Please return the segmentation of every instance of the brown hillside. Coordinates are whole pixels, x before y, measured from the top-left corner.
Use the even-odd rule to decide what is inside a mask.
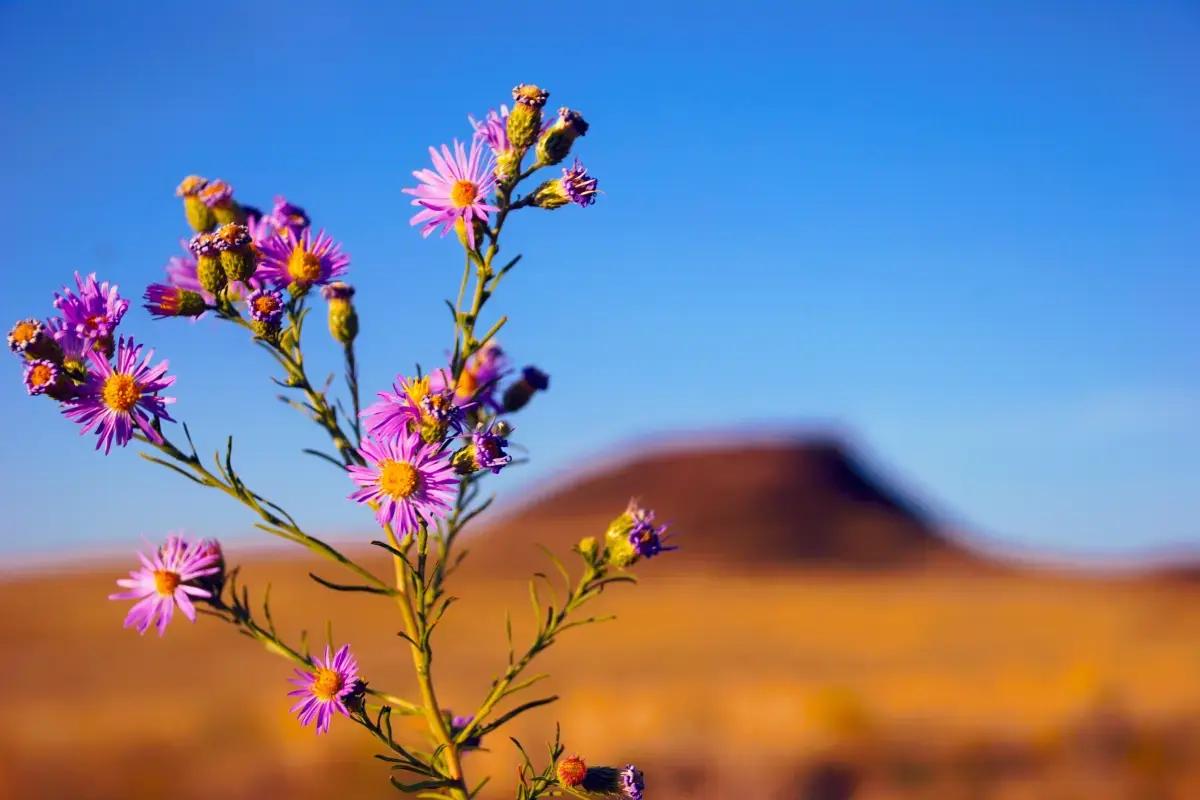
[[[539,559],[536,552],[517,543],[538,541],[561,553],[585,535],[599,535],[633,496],[655,511],[660,522],[670,520],[681,550],[670,555],[677,568],[747,567],[796,564],[881,569],[949,562],[970,563],[976,558],[943,536],[919,506],[875,480],[843,442],[826,438],[807,438],[766,445],[719,445],[683,451],[653,453],[578,480],[535,501],[501,521],[471,544],[472,560],[493,568],[500,561],[525,571]]]

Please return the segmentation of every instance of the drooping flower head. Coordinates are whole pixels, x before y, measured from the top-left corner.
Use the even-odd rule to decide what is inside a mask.
[[[200,588],[209,591],[212,599],[219,599],[227,579],[226,570],[226,565],[221,544],[218,539],[206,539],[199,542],[199,549],[203,555],[212,559],[215,571],[195,579],[194,584]]]
[[[289,228],[278,233],[262,247],[264,259],[256,277],[272,282],[278,288],[285,288],[293,284],[303,289],[316,285],[323,285],[346,274],[351,259],[341,251],[341,244],[336,242],[322,230],[314,237],[310,229],[305,229],[299,236]]]
[[[377,503],[376,519],[382,527],[391,522],[399,535],[416,532],[423,517],[427,523],[434,518],[444,518],[453,500],[458,480],[448,459],[449,453],[425,444],[417,433],[404,433],[394,438],[378,440],[368,436],[359,451],[367,462],[367,466],[351,466],[347,468],[353,481],[361,487],[348,497],[360,503]]]
[[[545,127],[537,146],[537,164],[544,166],[551,166],[560,163],[569,153],[574,142],[578,137],[586,135],[590,126],[579,112],[562,106],[556,119]]]
[[[520,378],[509,385],[504,391],[501,402],[502,407],[505,412],[515,412],[526,406],[536,392],[548,390],[549,376],[537,367],[531,365],[523,368]]]
[[[460,433],[469,407],[457,405],[453,393],[443,388],[436,391],[431,389],[432,376],[427,375],[417,379],[397,376],[392,393],[382,392],[376,393],[380,400],[372,404],[359,415],[365,420],[369,432],[382,440],[418,431],[426,442],[440,442],[448,432]],[[445,376],[440,369],[437,374],[441,385],[447,384]]]
[[[477,137],[473,141],[468,155],[462,144],[455,140],[453,153],[446,145],[442,145],[441,153],[431,147],[430,152],[435,170],[425,169],[412,173],[422,183],[414,188],[404,188],[402,192],[416,196],[411,203],[424,209],[412,217],[410,225],[424,224],[420,232],[426,237],[441,224],[443,238],[460,219],[464,225],[469,248],[474,249],[476,245],[475,221],[486,224],[489,212],[497,211],[497,207],[487,204],[487,198],[495,186],[494,163],[492,156],[484,151],[480,141]]]
[[[641,506],[637,498],[631,499],[625,511],[610,523],[606,532],[607,557],[610,564],[619,568],[624,568],[630,566],[642,558],[652,558],[661,553],[678,549],[678,546],[669,546],[664,543],[670,537],[666,532],[670,522],[659,527],[654,524],[654,512]]]
[[[577,157],[572,167],[563,169],[563,178],[546,181],[534,190],[532,203],[537,207],[549,210],[559,208],[573,202],[584,208],[595,203],[596,195],[601,193],[598,189],[598,180],[589,175]]]
[[[470,434],[468,443],[454,455],[452,462],[460,475],[467,475],[483,470],[490,470],[497,475],[503,467],[511,463],[512,457],[504,451],[508,444],[507,436],[513,429],[505,422],[501,420],[489,424],[479,423],[474,432]]]
[[[279,231],[290,230],[294,235],[298,236],[311,225],[309,217],[303,208],[291,203],[283,195],[277,195],[274,199],[274,205],[267,219],[274,228]]]
[[[624,798],[628,800],[643,800],[645,786],[642,772],[631,764],[619,769],[608,767],[600,767],[588,768],[580,787],[584,792]]]
[[[144,293],[145,307],[151,314],[153,319],[164,319],[170,317],[197,317],[206,312],[207,304],[203,296],[198,292],[184,289],[168,284],[150,284]]]
[[[131,440],[136,425],[151,441],[161,442],[161,437],[150,424],[155,419],[174,421],[167,413],[166,405],[176,401],[171,397],[161,397],[157,393],[173,384],[176,378],[165,375],[169,363],[164,360],[158,366],[150,367],[153,351],[148,351],[144,360],[139,364],[142,348],[130,338],[121,337],[116,349],[115,365],[94,350],[88,353],[91,363],[85,384],[81,387],[80,396],[69,403],[63,414],[82,425],[81,435],[97,429],[98,438],[96,449],[103,447],[107,455],[113,445],[124,446]]]
[[[110,340],[129,306],[129,301],[118,296],[118,287],[107,282],[97,283],[95,272],[90,274],[85,279],[76,271],[75,276],[79,294],[75,295],[70,289],[64,287],[62,296],[55,292],[54,306],[62,313],[64,320],[80,334],[92,342]]]
[[[117,584],[128,590],[108,597],[112,600],[139,600],[130,610],[124,622],[124,627],[135,627],[139,634],[144,634],[156,620],[159,636],[163,635],[177,607],[189,621],[195,622],[196,613],[192,598],[211,598],[211,592],[198,585],[199,581],[218,572],[217,560],[202,542],[190,543],[182,537],[172,534],[167,537],[166,544],[155,552],[152,559],[139,552],[142,569],[130,572],[130,578],[117,580]]]
[[[495,411],[501,410],[501,405],[497,402],[495,397],[498,380],[510,371],[508,359],[502,348],[495,341],[490,341],[470,358],[461,372],[454,388],[454,402],[463,407],[473,400],[485,405]],[[450,375],[449,371],[443,370],[431,375],[430,391],[440,392],[448,388]]]
[[[302,688],[289,692],[287,696],[303,698],[291,708],[291,713],[296,713],[302,726],[306,726],[315,720],[315,727],[317,735],[328,732],[334,711],[349,718],[350,714],[345,701],[355,691],[359,676],[358,665],[348,645],[344,645],[332,656],[331,649],[327,644],[324,658],[314,657],[312,671],[295,670],[297,677],[290,682]]]

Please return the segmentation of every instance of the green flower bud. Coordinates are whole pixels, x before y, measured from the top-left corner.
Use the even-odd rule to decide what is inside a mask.
[[[199,255],[197,259],[197,277],[203,289],[214,296],[218,294],[227,284],[227,278],[218,255]]]
[[[454,227],[460,242],[465,249],[472,250],[479,250],[484,242],[486,237],[486,224],[481,220],[473,218],[472,222],[474,241],[474,247],[472,247],[470,241],[467,236],[466,226],[461,217],[456,220]]]
[[[564,107],[559,109],[559,117],[541,137],[537,145],[537,165],[542,166],[552,166],[558,164],[568,156],[577,137],[585,135],[589,126],[579,112]]]
[[[480,468],[473,445],[469,445],[455,452],[451,460],[451,463],[456,473],[461,476],[467,476],[479,471]]]
[[[210,232],[218,223],[217,219],[212,210],[198,197],[190,196],[184,198],[185,215],[190,226],[197,232]]]
[[[341,281],[336,281],[322,288],[321,293],[328,303],[329,315],[329,329],[333,338],[343,345],[350,345],[357,336],[359,329],[359,323],[356,311],[351,299],[355,291],[353,287]]]
[[[250,322],[252,330],[257,338],[273,343],[277,343],[280,335],[280,328],[278,323],[273,323],[267,320],[251,318]],[[291,379],[287,382],[291,385]]]
[[[535,143],[541,128],[543,108],[550,94],[533,85],[520,84],[513,89],[513,97],[516,103],[510,112],[506,123],[507,133],[511,146],[522,152]]]
[[[244,224],[246,220],[246,216],[244,210],[235,202],[232,201],[212,207],[212,211],[213,215],[219,225],[223,225],[233,223],[240,224]]]

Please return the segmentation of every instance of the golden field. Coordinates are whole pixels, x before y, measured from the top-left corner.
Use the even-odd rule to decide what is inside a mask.
[[[794,559],[770,567],[718,560],[711,549],[702,557],[673,553],[636,567],[641,586],[616,586],[591,611],[619,615],[616,621],[569,632],[531,668],[553,677],[529,691],[560,694],[560,702],[519,719],[510,729],[536,757],[560,720],[566,746],[596,764],[634,761],[645,770],[649,798],[1012,798],[1101,800],[1200,798],[1200,583],[1149,577],[1103,578],[987,567],[967,556],[882,568],[877,561]],[[320,739],[288,715],[291,664],[212,618],[173,623],[162,640],[120,628],[128,604],[104,600],[131,564],[81,564],[76,573],[13,575],[0,583],[1,698],[8,722],[0,731],[0,798],[397,797],[367,735],[344,719]],[[461,598],[436,636],[435,671],[442,704],[462,714],[472,710],[505,660],[503,608],[513,608],[518,646],[530,633],[532,613],[520,571],[540,558],[530,542],[544,539],[557,550],[605,523],[590,513],[563,515],[551,498],[482,536],[451,588]],[[235,546],[228,556],[243,563],[243,582],[258,599],[269,581],[279,631],[294,644],[305,627],[320,641],[328,617],[337,643],[352,642],[371,687],[413,697],[411,665],[394,606],[379,596],[332,594],[307,579],[309,569],[337,581],[336,568],[275,554],[239,556]],[[517,754],[505,736],[493,734],[466,762],[472,777],[493,774],[490,797],[512,796]],[[698,543],[717,541],[693,519]],[[688,546],[689,526],[679,524],[678,543]],[[386,575],[387,563],[371,555],[367,562]]]

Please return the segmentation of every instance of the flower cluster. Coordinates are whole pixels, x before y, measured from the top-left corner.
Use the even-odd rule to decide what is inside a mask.
[[[168,361],[152,367],[153,351],[146,351],[130,337],[116,335],[130,302],[120,296],[118,286],[98,281],[94,273],[85,277],[75,273],[77,293],[66,287],[54,296],[53,305],[60,313],[44,322],[31,318],[18,321],[9,331],[7,339],[11,351],[25,361],[23,381],[30,396],[45,395],[60,402],[63,415],[81,425],[81,433],[97,432],[96,448],[109,453],[113,446],[125,447],[138,431],[150,441],[161,442],[160,421],[173,422],[165,407],[176,399],[158,394],[174,383],[174,377],[167,376]]]
[[[443,585],[455,562],[449,555],[459,533],[490,501],[475,504],[479,482],[516,464],[509,452],[514,416],[549,387],[549,375],[534,365],[516,368],[496,339],[505,316],[482,335],[475,328],[499,280],[518,262],[495,263],[504,222],[522,208],[590,207],[601,193],[577,157],[557,175],[520,194],[522,183],[540,170],[563,164],[590,127],[579,111],[564,107],[547,120],[548,91],[523,83],[512,91],[513,106],[489,111],[481,123],[468,116],[473,136],[429,149],[432,166],[413,172],[419,185],[403,189],[418,209],[410,222],[425,236],[455,230],[468,258],[454,315],[455,339],[444,361],[428,373],[402,374],[365,409],[361,409],[355,346],[360,327],[354,288],[343,281],[351,264],[339,241],[313,225],[306,210],[277,195],[269,212],[241,203],[229,181],[190,175],[176,187],[191,233],[165,267],[166,279],[144,289],[144,307],[152,319],[214,317],[245,329],[285,372],[273,382],[296,395],[283,399],[326,431],[337,455],[305,450],[336,464],[355,487],[348,498],[371,508],[394,561],[395,586],[303,530],[285,510],[248,488],[232,465],[232,438],[215,473],[203,464],[187,433],[188,453],[166,438],[167,407],[176,400],[161,394],[176,380],[121,328],[130,304],[112,284],[76,274],[76,287],[54,294],[54,316],[18,320],[7,333],[8,348],[22,362],[25,390],[57,400],[64,416],[97,435],[96,447],[107,453],[136,439],[157,455],[150,459],[240,502],[262,519],[257,527],[303,546],[359,576],[363,585],[335,584],[313,575],[326,589],[381,594],[398,603],[424,702],[420,704],[367,688],[350,645],[326,645],[323,656],[282,641],[264,599],[261,623],[218,542],[169,534],[162,545],[138,556],[140,564],[109,599],[134,602],[123,623],[143,634],[153,626],[161,637],[177,611],[195,623],[198,605],[296,664],[291,712],[322,735],[338,714],[363,727],[397,757],[386,759],[420,779],[396,786],[413,793],[435,787],[454,797],[468,797],[461,756],[517,714],[550,701],[534,701],[497,716],[496,705],[537,679],[514,682],[532,658],[561,632],[595,619],[566,619],[607,585],[632,579],[612,573],[670,550],[668,529],[635,501],[610,524],[602,539],[586,538],[575,548],[584,560],[582,576],[562,607],[543,609],[534,590],[537,637],[523,658],[510,661],[475,714],[457,715],[438,707],[433,685],[431,632],[451,604]],[[644,779],[637,767],[588,767],[578,755],[563,759],[556,741],[547,767],[538,775],[527,759],[520,772],[524,800],[569,791],[643,800]],[[328,332],[345,353],[346,404],[309,379],[302,347],[303,322],[315,287],[328,307]],[[392,739],[392,708],[427,720],[434,749],[420,755]]]

